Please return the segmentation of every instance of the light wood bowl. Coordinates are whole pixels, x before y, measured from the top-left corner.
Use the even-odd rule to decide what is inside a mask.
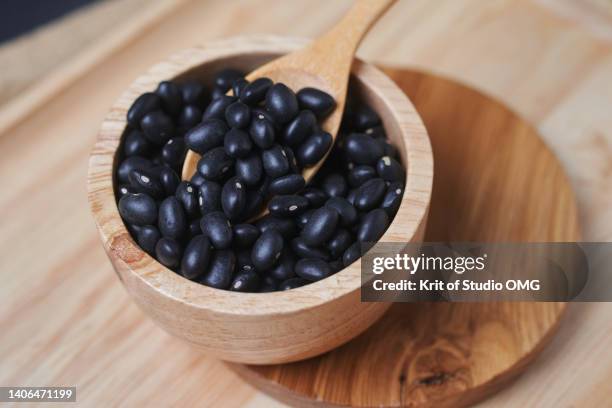
[[[183,51],[159,63],[133,82],[112,107],[103,122],[89,161],[88,184],[89,202],[105,249],[119,278],[138,305],[160,326],[170,333],[219,358],[230,361],[254,364],[269,364],[296,361],[321,354],[337,347],[363,332],[381,317],[391,304],[360,302],[360,262],[356,263],[326,279],[300,288],[282,292],[246,294],[214,289],[186,279],[163,266],[139,248],[129,234],[119,215],[115,199],[113,175],[118,163],[117,153],[126,125],[126,113],[132,102],[143,92],[153,91],[161,80],[196,78],[209,84],[214,73],[224,67],[238,68],[247,72],[272,58],[305,45],[303,40],[265,36],[230,39]],[[398,148],[407,171],[405,192],[399,211],[381,240],[387,242],[421,241],[423,237],[432,189],[433,161],[428,135],[419,115],[402,91],[383,73],[371,65],[357,60],[353,68],[353,79],[361,97],[380,114],[389,137]]]

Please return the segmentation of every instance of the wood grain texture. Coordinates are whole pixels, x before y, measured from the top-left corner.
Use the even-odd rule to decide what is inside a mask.
[[[4,47],[0,47],[0,66],[4,72],[6,66],[7,74],[0,81],[0,93],[3,88],[8,88],[13,97],[2,105],[0,112],[0,132],[5,132],[41,106],[77,78],[113,53],[125,43],[158,22],[180,6],[186,0],[177,0],[170,2],[162,0],[144,1],[117,0],[112,2],[96,4],[77,12],[75,16],[68,16],[61,27],[53,25],[39,30]],[[80,47],[84,48],[75,55],[71,55],[71,50]],[[19,60],[23,63],[14,65],[10,63]],[[74,35],[84,31],[84,35]],[[129,20],[125,21],[125,16],[129,16]],[[59,50],[57,44],[62,44]]]
[[[388,308],[389,304],[360,302],[361,277],[359,263],[355,263],[327,279],[289,291],[266,293],[243,293],[214,289],[186,279],[166,268],[140,249],[130,236],[118,213],[112,176],[119,159],[117,153],[126,124],[126,114],[133,101],[142,93],[154,90],[159,82],[173,77],[179,80],[197,78],[209,86],[213,75],[222,67],[233,67],[246,72],[284,52],[298,48],[306,42],[269,36],[255,36],[217,41],[202,47],[184,50],[159,63],[134,81],[111,108],[104,121],[91,155],[88,178],[89,201],[103,244],[121,281],[141,308],[162,327],[172,334],[218,358],[244,363],[265,364],[295,361],[324,353],[351,339],[372,325]],[[422,240],[427,217],[433,174],[431,149],[425,128],[414,107],[392,81],[374,67],[357,61],[353,70],[356,90],[363,100],[379,113],[390,139],[398,149],[406,168],[407,178],[401,205],[393,221],[381,239],[390,242],[418,242]]]
[[[302,48],[281,56],[256,68],[245,77],[249,81],[266,77],[275,82],[283,83],[296,92],[303,88],[310,87],[320,89],[333,97],[337,106],[321,124],[321,128],[330,134],[335,142],[339,130],[346,101],[348,84],[355,52],[365,34],[381,16],[396,0],[357,0],[344,17],[330,30]],[[196,171],[197,164],[201,156],[189,149],[183,165],[182,179],[189,180]],[[303,168],[302,174],[307,183],[315,176],[331,150],[331,147],[316,164]],[[258,215],[261,217],[267,214],[267,207]]]
[[[285,365],[260,367],[231,365],[241,376],[282,401],[299,406],[349,406],[364,407],[443,406],[454,407],[470,405],[486,397],[515,377],[536,357],[555,332],[566,307],[564,303],[494,302],[490,303],[433,303],[395,304],[381,320],[356,339],[320,357]],[[499,103],[463,85],[432,75],[412,71],[386,70],[415,103],[429,131],[435,156],[434,190],[426,236],[426,241],[562,242],[580,240],[578,211],[572,188],[562,168],[531,126]]]
[[[39,385],[77,385],[79,406],[210,406],[264,408],[285,406],[250,387],[222,364],[164,333],[143,314],[119,285],[101,245],[88,208],[85,187],[88,154],[101,121],[119,94],[150,65],[189,45],[231,35],[261,33],[313,37],[332,25],[348,8],[351,0],[255,0],[243,1],[210,0],[188,2],[140,35],[132,37],[94,64],[87,64],[87,72],[67,66],[63,72],[79,72],[17,124],[2,127],[0,171],[3,183],[0,205],[3,217],[0,227],[0,296],[3,306],[0,312],[0,384]],[[438,0],[400,0],[371,31],[357,53],[364,59],[397,66],[410,66],[451,77],[497,98],[532,123],[561,160],[576,192],[585,240],[612,240],[612,179],[609,165],[612,161],[612,74],[611,7],[609,0]],[[609,350],[612,333],[612,306],[607,303],[571,304],[549,347],[511,385],[477,405],[481,407],[602,407],[610,404],[608,380],[612,375],[612,355]]]

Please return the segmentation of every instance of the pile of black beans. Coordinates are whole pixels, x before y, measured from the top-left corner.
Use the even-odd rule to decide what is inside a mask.
[[[332,147],[332,136],[320,129],[320,124],[336,107],[331,96],[317,89],[305,88],[296,93],[283,84],[260,78],[249,83],[241,72],[227,68],[216,75],[212,92],[196,81],[160,83],[156,91],[139,95],[127,113],[128,126],[124,135],[116,176],[119,211],[130,232],[140,247],[167,267],[187,278],[215,288],[247,292],[265,292],[295,288],[328,277],[357,260],[365,250],[382,236],[400,206],[406,175],[394,147],[389,143],[378,115],[355,97],[349,99],[336,145]],[[196,173],[188,182],[179,179],[187,148],[201,154]],[[301,170],[318,162],[331,148],[331,152],[315,178],[306,186]],[[266,205],[269,213],[261,219],[256,217]]]

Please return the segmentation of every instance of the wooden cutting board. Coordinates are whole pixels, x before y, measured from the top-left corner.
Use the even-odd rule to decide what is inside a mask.
[[[492,394],[522,372],[539,353],[555,333],[566,307],[563,303],[498,302],[494,303],[419,303],[394,305],[380,321],[362,335],[343,346],[322,356],[296,363],[271,366],[229,365],[242,377],[264,391],[284,402],[299,406],[413,407],[422,406],[463,406],[472,404]],[[462,84],[431,74],[416,71],[386,70],[408,95],[423,118],[431,138],[434,154],[434,188],[426,237],[426,241],[575,241],[580,239],[577,207],[571,186],[561,166],[534,129],[502,104]]]
[[[15,103],[0,110],[0,135],[2,191],[0,198],[0,300],[0,384],[5,385],[76,385],[78,405],[272,407],[281,405],[238,378],[220,362],[189,347],[160,330],[134,305],[119,283],[101,246],[86,201],[85,182],[88,155],[102,119],[120,92],[153,63],[178,50],[221,37],[259,33],[314,37],[342,15],[352,0],[313,0],[229,2],[225,0],[184,1],[169,13],[158,14],[150,6],[116,21],[73,59],[64,58],[60,68],[29,88]],[[495,96],[533,123],[564,164],[576,190],[586,240],[612,240],[612,180],[610,168],[612,157],[612,15],[609,0],[439,0],[401,0],[371,33],[359,52],[367,60],[443,73]],[[612,375],[612,353],[608,353],[612,329],[612,305],[608,303],[570,304],[557,334],[535,363],[510,385],[479,406],[607,406],[609,402],[609,379]],[[149,19],[145,29],[134,29],[134,20],[141,26],[143,14]],[[30,59],[7,58],[11,63],[32,64]],[[63,47],[64,41],[51,41],[44,46]],[[63,38],[73,38],[76,31],[67,29]]]

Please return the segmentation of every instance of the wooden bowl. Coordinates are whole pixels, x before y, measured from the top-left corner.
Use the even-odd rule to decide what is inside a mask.
[[[334,275],[321,281],[288,291],[268,293],[239,293],[215,289],[188,280],[163,266],[139,248],[129,234],[118,212],[115,198],[113,177],[118,161],[117,153],[126,125],[126,113],[132,102],[142,93],[154,90],[161,80],[195,78],[210,84],[213,73],[224,67],[238,68],[247,72],[276,56],[304,45],[302,40],[266,36],[230,39],[183,51],[159,63],[133,82],[112,107],[103,122],[89,161],[88,184],[89,201],[103,244],[119,278],[135,301],[154,321],[168,332],[221,359],[252,364],[269,364],[296,361],[324,353],[348,341],[364,331],[380,318],[390,305],[383,303],[360,303],[360,262],[355,263]],[[371,65],[357,61],[353,69],[354,84],[364,100],[379,113],[390,138],[397,147],[407,168],[407,178],[404,196],[398,213],[381,240],[387,242],[422,241],[432,191],[433,161],[429,139],[421,119],[405,95],[387,76]]]

